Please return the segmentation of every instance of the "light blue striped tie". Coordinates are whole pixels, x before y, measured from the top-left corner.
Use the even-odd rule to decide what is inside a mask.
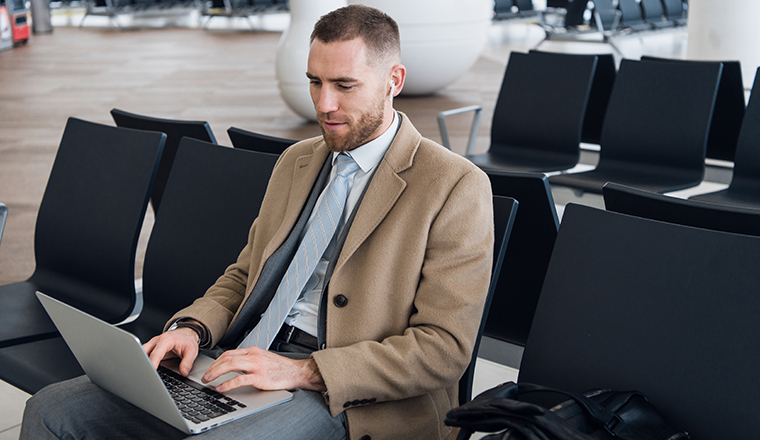
[[[262,316],[259,322],[237,348],[244,348],[255,346],[264,349],[268,349],[313,272],[329,244],[341,219],[348,193],[348,182],[360,167],[349,155],[340,154],[336,160],[337,175],[327,188],[314,217],[269,306]]]

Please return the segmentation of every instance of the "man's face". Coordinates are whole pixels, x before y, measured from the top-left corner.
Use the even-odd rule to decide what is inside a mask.
[[[371,66],[368,62],[366,45],[360,37],[352,40],[340,42],[324,43],[315,38],[309,54],[307,74],[310,80],[310,92],[317,116],[326,144],[331,151],[339,152],[350,151],[376,138],[386,129],[392,109],[387,99],[389,91],[384,72],[378,72],[380,68]]]

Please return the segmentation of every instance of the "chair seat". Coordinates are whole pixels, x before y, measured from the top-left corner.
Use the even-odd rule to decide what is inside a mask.
[[[532,172],[541,172],[560,171],[572,168],[578,163],[579,158],[579,154],[564,154],[542,151],[537,151],[530,153],[521,153],[513,150],[508,154],[501,150],[490,150],[486,153],[467,156],[473,163],[482,169],[487,170],[498,170]]]
[[[688,199],[713,203],[745,207],[749,208],[760,209],[760,192],[748,193],[733,191],[731,188],[710,193],[693,196]]]
[[[15,346],[7,347],[0,349],[0,379],[28,393],[33,394],[50,384],[74,378],[83,375],[84,372],[61,336],[53,338]],[[56,368],[49,368],[53,362]]]
[[[34,341],[53,337],[58,334],[55,326],[34,294],[40,287],[33,282],[24,281],[0,286],[0,320],[3,324],[0,328],[0,347]]]
[[[589,192],[601,194],[603,186],[608,182],[613,182],[657,193],[663,193],[693,187],[699,185],[703,178],[703,174],[695,171],[685,171],[679,175],[671,173],[657,173],[647,169],[641,169],[613,170],[608,168],[604,170],[597,169],[585,172],[550,176],[548,181],[553,185],[563,185]]]

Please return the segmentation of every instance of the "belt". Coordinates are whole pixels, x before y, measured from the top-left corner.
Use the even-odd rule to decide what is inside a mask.
[[[297,344],[316,350],[318,345],[318,341],[317,338],[297,328],[284,323],[274,340],[282,343]]]

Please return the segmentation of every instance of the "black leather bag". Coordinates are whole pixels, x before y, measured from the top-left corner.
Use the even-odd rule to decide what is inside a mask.
[[[643,394],[635,391],[621,392],[606,390],[596,390],[579,395],[532,384],[508,382],[479,394],[470,402],[448,412],[445,424],[461,428],[457,440],[468,440],[473,432],[498,432],[483,438],[490,440],[683,440],[690,438],[687,433],[674,428],[665,421]],[[551,409],[518,400],[521,395],[537,392],[553,392],[570,398]]]

